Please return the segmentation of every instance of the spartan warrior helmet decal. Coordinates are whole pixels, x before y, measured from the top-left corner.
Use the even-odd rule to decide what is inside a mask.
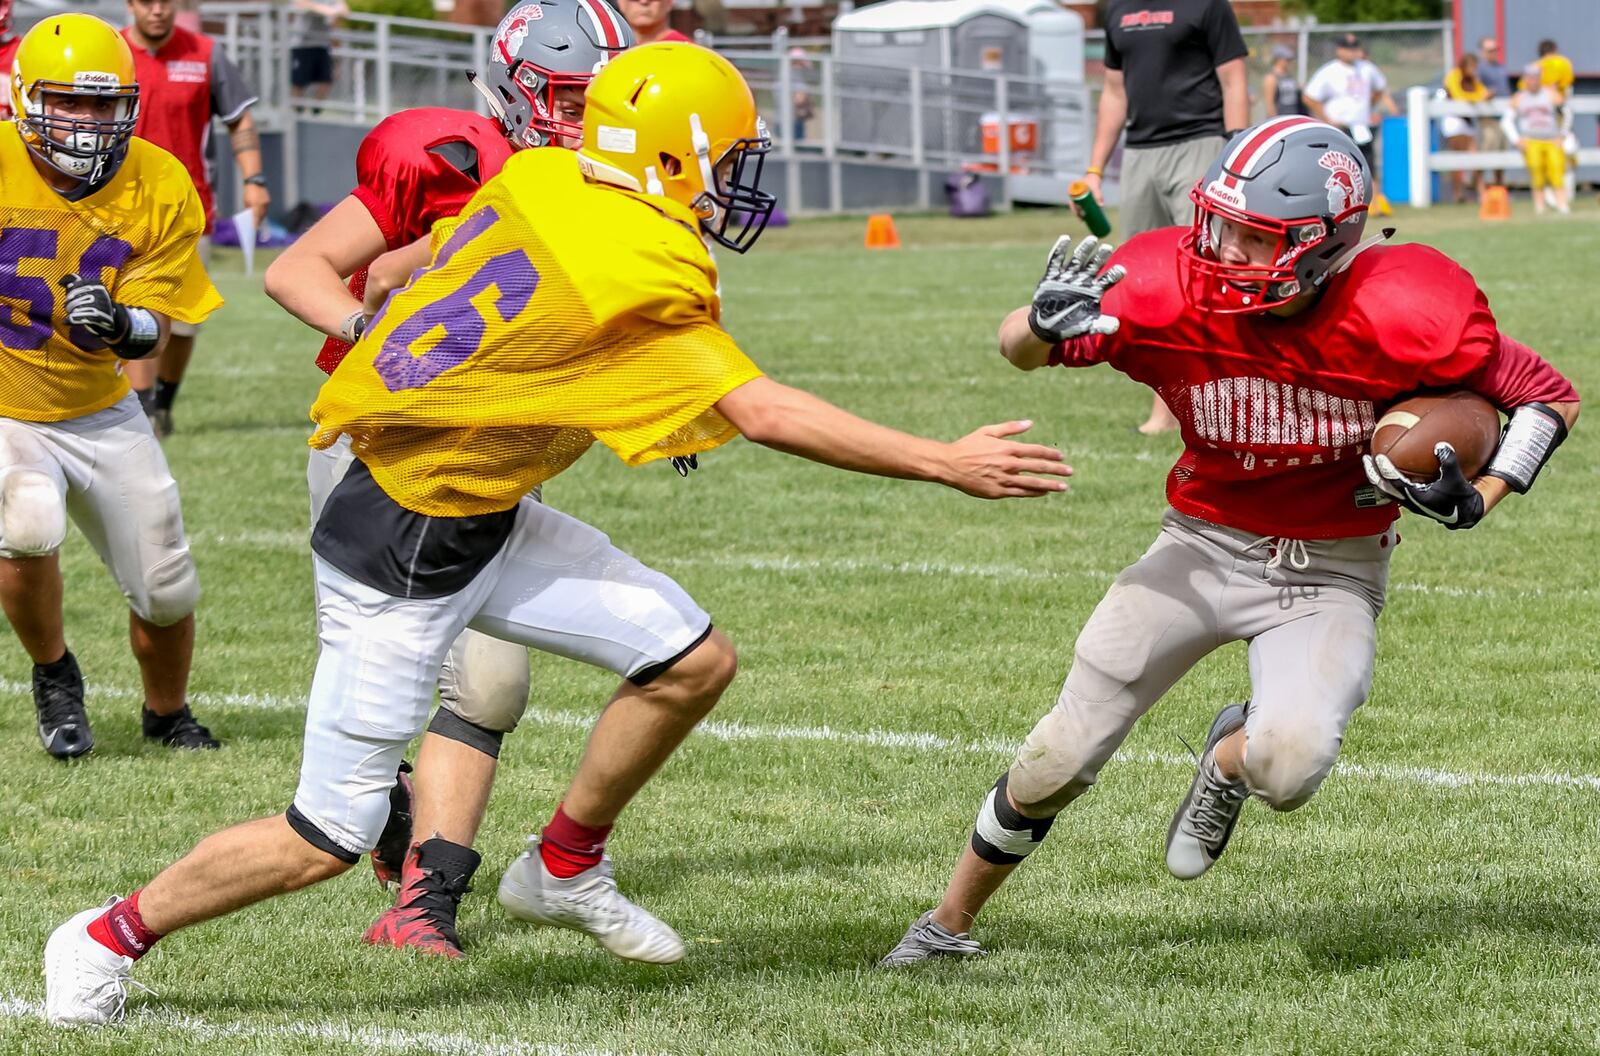
[[[1318,288],[1360,248],[1372,189],[1368,165],[1349,135],[1330,125],[1301,115],[1273,118],[1235,135],[1190,194],[1197,208],[1191,232],[1182,240],[1180,262],[1190,303],[1203,310],[1224,313],[1259,313],[1287,303],[1303,291]],[[1268,263],[1231,264],[1220,259],[1220,237],[1225,223],[1250,228],[1277,240]]]

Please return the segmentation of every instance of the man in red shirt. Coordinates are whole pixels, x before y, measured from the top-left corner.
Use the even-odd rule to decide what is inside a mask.
[[[1499,331],[1482,292],[1467,271],[1430,247],[1361,239],[1372,194],[1371,174],[1356,143],[1338,129],[1307,117],[1287,115],[1236,134],[1194,189],[1194,224],[1136,235],[1117,254],[1085,244],[1069,260],[1059,240],[1032,304],[1009,315],[1000,328],[1001,352],[1019,369],[1106,363],[1157,390],[1178,417],[1186,449],[1169,475],[1162,531],[1146,555],[1121,573],[1079,633],[1074,658],[1055,708],[1038,723],[985,801],[941,903],[918,919],[882,963],[886,968],[983,952],[968,930],[980,908],[1045,836],[1059,812],[1090,787],[1137,720],[1200,659],[1232,640],[1249,642],[1250,700],[1222,708],[1211,728],[1192,784],[1169,826],[1165,864],[1180,880],[1198,878],[1222,855],[1246,799],[1253,795],[1277,810],[1293,810],[1311,798],[1334,764],[1348,720],[1370,691],[1379,614],[1401,506],[1457,529],[1471,528],[1510,491],[1525,492],[1578,415],[1578,397],[1570,383],[1537,354]],[[1440,475],[1424,485],[1408,481],[1384,458],[1364,454],[1376,422],[1390,405],[1420,389],[1476,391],[1510,416],[1499,447],[1480,477],[1468,481],[1448,444],[1439,444]]]
[[[436,221],[454,216],[518,149],[552,145],[573,149],[581,144],[585,86],[610,57],[632,43],[626,22],[603,0],[545,0],[517,6],[503,18],[491,43],[489,65],[472,79],[488,99],[493,117],[437,107],[399,111],[376,126],[358,148],[356,189],[275,260],[265,275],[266,291],[296,317],[328,335],[316,364],[331,375],[384,297],[430,260],[429,234]],[[495,777],[501,739],[516,726],[528,702],[530,675],[527,648],[468,629],[452,646],[439,677],[440,706],[422,741],[415,773],[414,808],[404,774],[391,797],[391,821],[372,857],[381,882],[399,879],[398,900],[367,931],[365,941],[456,957],[462,954],[455,924],[458,906],[481,859],[472,848]],[[312,450],[307,472],[314,523],[327,497],[352,463],[348,438],[327,450]]]
[[[633,31],[636,45],[660,42],[692,42],[690,37],[670,27],[669,21],[672,8],[671,0],[619,0],[618,4],[626,21]]]
[[[15,54],[21,39],[12,31],[12,20],[13,0],[0,0],[0,80],[8,80],[10,76]],[[11,120],[10,91],[0,92],[0,121]]]
[[[258,225],[264,220],[270,199],[262,169],[259,139],[249,109],[257,100],[241,75],[214,40],[176,25],[174,0],[127,0],[132,24],[122,31],[133,52],[141,94],[137,135],[167,150],[181,161],[193,179],[205,210],[208,236],[215,221],[215,198],[206,157],[212,117],[219,117],[228,129],[234,157],[244,183],[244,204],[253,211]],[[172,432],[172,407],[192,353],[197,327],[176,326],[158,362],[132,364],[127,375],[145,407],[158,438]],[[201,244],[202,261],[209,255],[209,238]]]

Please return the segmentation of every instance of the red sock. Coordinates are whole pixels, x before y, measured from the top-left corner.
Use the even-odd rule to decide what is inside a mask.
[[[120,900],[88,925],[87,931],[92,938],[112,951],[136,960],[143,956],[162,936],[149,929],[143,921],[138,909],[140,891],[136,890],[125,899]]]
[[[593,827],[580,824],[569,817],[559,805],[549,824],[544,828],[540,845],[541,858],[547,870],[557,878],[568,879],[599,864],[604,851],[605,842],[612,826]]]

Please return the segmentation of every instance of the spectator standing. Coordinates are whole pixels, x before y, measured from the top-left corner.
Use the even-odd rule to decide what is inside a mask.
[[[1377,143],[1376,109],[1387,94],[1387,83],[1378,67],[1363,55],[1361,41],[1354,33],[1346,33],[1336,41],[1336,58],[1320,67],[1309,80],[1304,95],[1313,116],[1338,127],[1348,135],[1362,152],[1372,173],[1375,188],[1380,186]],[[1370,211],[1376,215],[1392,212],[1383,196],[1375,191]]]
[[[1250,124],[1245,43],[1228,0],[1170,0],[1165,10],[1151,10],[1146,0],[1110,0],[1106,11],[1105,76],[1086,180],[1098,199],[1101,194],[1102,172],[1125,129],[1126,141],[1122,166],[1120,222],[1124,238],[1161,227],[1192,224],[1194,209],[1190,193],[1232,133]],[[1178,422],[1157,395],[1149,417],[1138,429],[1148,435],[1177,428]]]
[[[1451,101],[1475,104],[1481,104],[1489,98],[1488,90],[1478,77],[1478,60],[1476,55],[1467,53],[1460,56],[1457,63],[1445,76],[1443,91]],[[1441,128],[1448,150],[1462,152],[1474,152],[1477,148],[1476,124],[1472,118],[1451,114],[1442,119]],[[1465,200],[1463,185],[1463,171],[1456,170],[1451,173],[1452,196],[1455,203],[1460,204]],[[1472,183],[1474,192],[1481,192],[1481,173],[1473,172]]]
[[[1478,70],[1478,78],[1487,92],[1490,99],[1508,99],[1512,93],[1509,73],[1503,63],[1500,45],[1496,38],[1486,37],[1480,40]],[[1478,123],[1479,148],[1489,153],[1512,149],[1499,120],[1486,120]],[[1499,186],[1505,185],[1504,170],[1495,170],[1493,184]]]
[[[293,7],[299,14],[299,29],[298,42],[291,50],[291,94],[299,98],[308,89],[318,102],[328,99],[333,79],[332,32],[350,12],[343,0],[293,0]]]
[[[141,96],[136,135],[165,149],[182,163],[194,182],[204,209],[206,238],[198,247],[202,265],[208,262],[216,205],[206,155],[212,116],[219,117],[228,129],[235,161],[244,182],[243,203],[254,212],[257,225],[264,220],[270,199],[262,169],[259,139],[249,109],[258,100],[223,50],[210,38],[176,25],[174,0],[126,0],[132,23],[122,31],[133,53]],[[129,362],[126,373],[146,410],[158,438],[172,433],[172,408],[193,349],[198,327],[174,321],[170,340],[157,361]]]
[[[788,51],[791,70],[793,116],[792,143],[797,144],[805,139],[807,122],[816,116],[816,108],[809,84],[813,64],[808,52],[798,46]]]
[[[1263,80],[1263,98],[1267,116],[1305,115],[1307,111],[1302,95],[1302,89],[1294,69],[1295,51],[1286,46],[1278,45],[1273,48],[1271,66]]]
[[[1570,120],[1555,91],[1542,83],[1542,67],[1536,63],[1527,67],[1521,80],[1521,89],[1515,94],[1503,119],[1503,126],[1509,140],[1521,149],[1529,172],[1536,215],[1545,214],[1547,193],[1558,211],[1564,214],[1571,211],[1565,181],[1566,160],[1562,142],[1569,131]]]
[[[670,27],[671,0],[619,0],[618,4],[625,19],[634,33],[636,46],[656,42],[693,42],[691,38]]]
[[[20,39],[12,31],[12,16],[13,0],[0,0],[0,80],[8,80]],[[8,86],[0,94],[0,122],[12,118],[10,107],[10,92]]]

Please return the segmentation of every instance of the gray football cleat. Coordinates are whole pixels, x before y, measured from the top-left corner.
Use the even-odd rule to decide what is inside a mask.
[[[1233,704],[1222,709],[1213,722],[1191,786],[1170,824],[1166,846],[1166,864],[1171,874],[1180,879],[1194,879],[1204,874],[1224,852],[1249,790],[1244,780],[1228,781],[1215,764],[1215,747],[1225,738],[1244,726],[1247,705]]]
[[[977,941],[973,940],[968,932],[954,933],[934,921],[931,910],[921,915],[910,927],[899,942],[877,965],[881,968],[892,968],[909,966],[937,958],[964,958],[984,956],[986,952]]]

